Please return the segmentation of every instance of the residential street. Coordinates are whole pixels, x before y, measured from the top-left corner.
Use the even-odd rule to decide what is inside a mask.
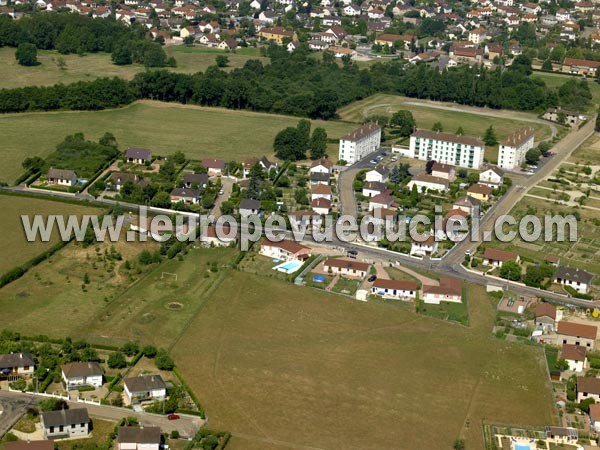
[[[93,405],[69,401],[69,408],[87,407],[91,419],[96,418],[115,422],[124,417],[135,416],[141,424],[149,426],[157,426],[161,428],[162,432],[169,433],[174,430],[179,431],[182,438],[193,437],[198,430],[204,425],[205,421],[199,417],[189,415],[179,414],[180,419],[171,421],[165,416],[147,413],[139,413],[128,409],[102,405]],[[29,407],[35,406],[45,397],[36,397],[36,395],[0,390],[0,407],[3,407],[3,412],[0,416],[0,436],[10,429],[26,410]]]

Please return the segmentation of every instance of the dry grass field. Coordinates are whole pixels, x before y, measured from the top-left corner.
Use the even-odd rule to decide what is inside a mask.
[[[5,195],[0,195],[0,210],[2,214],[0,241],[0,275],[14,267],[24,263],[59,242],[59,236],[57,232],[53,234],[50,242],[43,242],[39,240],[32,242],[27,241],[22,223],[21,214],[33,215],[38,214],[46,217],[50,214],[67,216],[73,214],[79,215],[86,214],[100,214],[103,210],[96,208],[31,198]]]
[[[553,422],[551,396],[539,349],[495,340],[490,334],[493,318],[492,306],[481,287],[470,288],[471,329],[411,313],[392,303],[375,302],[363,303],[326,294],[308,295],[314,291],[268,278],[234,272],[206,303],[172,351],[180,370],[202,401],[211,419],[211,426],[233,431],[232,449],[347,448],[450,448],[454,439],[460,436],[467,439],[467,448],[481,448],[481,420],[485,418],[517,424],[539,425]]]
[[[39,86],[60,83],[66,84],[81,81],[92,80],[99,77],[117,77],[131,79],[138,73],[146,70],[143,65],[135,64],[124,66],[117,66],[112,63],[110,54],[104,53],[88,54],[84,56],[74,55],[62,55],[55,51],[38,50],[38,59],[41,64],[34,67],[25,67],[18,64],[14,56],[15,49],[10,47],[0,48],[0,88],[11,88],[35,85]],[[222,50],[198,46],[194,47],[173,46],[165,48],[167,54],[174,57],[177,61],[177,67],[167,69],[183,73],[194,73],[205,70],[208,66],[215,65],[215,58],[218,54],[226,54]],[[234,53],[226,53],[230,61],[227,70],[243,66],[246,61],[252,59],[258,59],[268,62],[268,58],[261,57],[257,48],[240,48]],[[59,61],[64,61],[64,67],[59,66]]]
[[[115,135],[121,148],[134,147],[150,148],[155,154],[164,155],[180,150],[189,157],[198,159],[212,157],[242,161],[251,156],[273,155],[272,147],[274,136],[286,126],[295,126],[300,119],[296,117],[177,104],[146,101],[141,101],[121,109],[93,112],[69,112],[13,114],[0,117],[0,134],[2,138],[0,153],[3,163],[0,173],[0,181],[13,182],[22,171],[21,164],[26,156],[48,156],[68,134],[83,132],[88,139],[96,140],[108,130]],[[337,138],[354,128],[353,124],[334,121],[323,121],[315,120],[312,127],[323,126],[331,138]],[[36,130],[25,134],[24,130]]]

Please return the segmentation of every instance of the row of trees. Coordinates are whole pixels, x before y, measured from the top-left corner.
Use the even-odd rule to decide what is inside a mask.
[[[227,72],[215,66],[209,67],[204,73],[182,74],[163,71],[148,71],[137,74],[131,82],[115,79],[39,88],[0,90],[0,112],[14,112],[32,110],[73,109],[98,109],[118,106],[132,101],[136,98],[226,107],[233,109],[247,109],[315,118],[328,119],[335,117],[339,107],[377,92],[389,92],[413,97],[471,105],[520,110],[542,110],[549,106],[559,106],[562,99],[580,98],[581,84],[571,83],[559,91],[547,87],[542,80],[530,78],[531,64],[527,57],[517,61],[508,69],[488,70],[484,68],[462,66],[441,72],[424,64],[413,65],[398,61],[379,63],[363,69],[347,60],[342,67],[336,63],[330,53],[325,53],[322,60],[318,60],[307,51],[300,50],[290,54],[283,48],[271,45],[266,53],[271,57],[271,65],[257,60],[248,60],[243,67]]]

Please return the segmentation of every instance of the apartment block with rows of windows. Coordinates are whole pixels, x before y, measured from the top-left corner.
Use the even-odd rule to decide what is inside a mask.
[[[409,149],[407,156],[422,160],[434,160],[439,163],[447,164],[474,169],[479,169],[483,163],[485,150],[483,142],[479,138],[425,130],[418,130],[411,135]]]
[[[377,124],[373,122],[369,122],[346,135],[340,138],[339,147],[339,159],[345,161],[349,164],[353,164],[360,160],[369,154],[379,149],[381,142],[381,127]]]

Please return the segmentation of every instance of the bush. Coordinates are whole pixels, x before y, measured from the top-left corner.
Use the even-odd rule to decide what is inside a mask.
[[[15,53],[15,57],[19,64],[25,66],[35,66],[39,64],[37,57],[37,49],[35,45],[30,43],[20,43]]]
[[[160,370],[173,370],[175,365],[172,359],[165,350],[162,349],[157,352],[155,359],[155,363],[156,367]]]

